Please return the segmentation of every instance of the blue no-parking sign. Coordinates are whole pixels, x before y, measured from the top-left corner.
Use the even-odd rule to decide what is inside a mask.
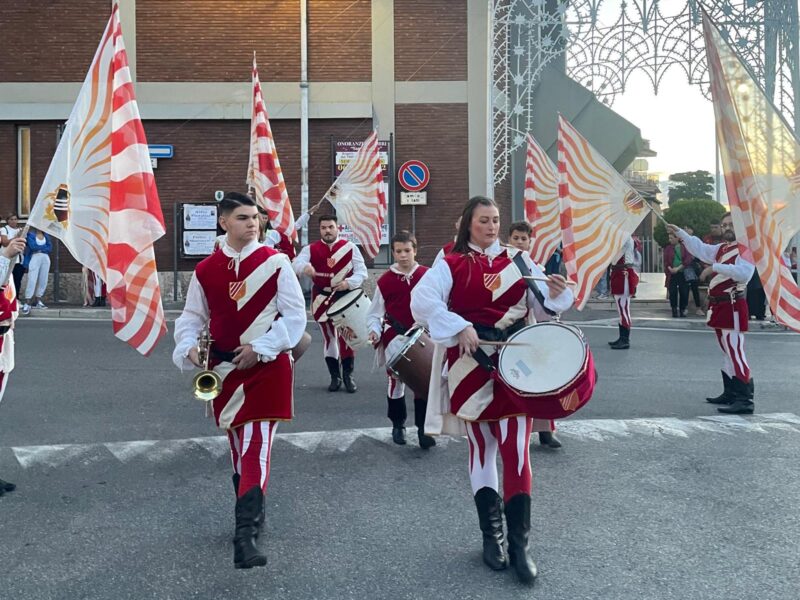
[[[398,177],[400,185],[406,190],[412,192],[422,191],[430,182],[430,172],[427,166],[423,162],[416,160],[408,160],[400,168],[398,172]]]

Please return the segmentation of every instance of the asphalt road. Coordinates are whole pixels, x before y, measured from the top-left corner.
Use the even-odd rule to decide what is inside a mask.
[[[586,327],[601,378],[593,401],[560,429],[565,448],[557,452],[532,446],[534,471],[533,554],[542,573],[532,591],[518,585],[510,572],[492,573],[480,561],[480,537],[466,473],[466,443],[444,438],[431,452],[393,446],[388,439],[384,375],[371,369],[371,352],[362,353],[357,364],[358,394],[329,393],[319,340],[298,365],[295,421],[281,426],[274,450],[264,541],[269,566],[244,572],[231,568],[233,501],[225,442],[189,395],[190,373],[180,374],[170,363],[171,343],[165,343],[147,360],[112,338],[109,322],[27,321],[19,323],[16,368],[0,410],[0,476],[17,482],[19,490],[0,498],[0,598],[333,598],[675,598],[720,599],[754,597],[796,599],[800,592],[800,475],[800,411],[796,381],[800,371],[800,337],[776,333],[749,335],[747,353],[756,378],[756,417],[719,419],[702,397],[719,392],[719,352],[710,331],[634,330],[634,348],[624,353],[607,349],[613,329]]]

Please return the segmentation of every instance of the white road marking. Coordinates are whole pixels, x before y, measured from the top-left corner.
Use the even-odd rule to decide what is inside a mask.
[[[686,438],[696,433],[712,433],[726,435],[745,433],[768,433],[774,430],[800,433],[800,417],[792,413],[768,413],[747,417],[720,415],[706,416],[690,419],[665,418],[611,419],[581,419],[561,421],[557,427],[559,435],[580,440],[601,442],[606,440],[631,436],[642,436],[656,438]],[[188,451],[201,451],[216,459],[230,453],[226,436],[213,436],[172,440],[145,440],[91,444],[69,444],[11,447],[12,453],[23,468],[36,467],[57,467],[72,463],[86,463],[112,457],[124,464],[140,458],[154,463],[166,462],[181,456]],[[317,431],[277,434],[275,445],[288,444],[308,452],[344,453],[359,439],[371,439],[391,446],[391,428],[365,428],[330,431]],[[462,443],[463,439],[439,436],[436,444],[441,447],[452,443]]]

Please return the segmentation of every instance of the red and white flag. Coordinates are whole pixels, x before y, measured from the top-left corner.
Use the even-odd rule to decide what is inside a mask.
[[[166,331],[153,245],[166,231],[143,128],[135,98],[118,16],[119,10],[115,3],[108,23],[29,218],[29,224],[61,239],[78,262],[101,275],[107,284],[115,335],[145,355],[149,354]]]
[[[643,199],[586,139],[565,119],[559,114],[558,146],[559,194],[561,205],[561,225],[563,236],[563,257],[569,279],[577,284],[575,291],[576,306],[580,311],[589,299],[591,292],[610,263],[619,257],[624,245],[650,209]]]
[[[703,13],[703,26],[719,144],[732,218],[742,257],[755,264],[776,321],[800,332],[800,291],[789,269],[781,259],[782,253],[800,227],[800,143],[777,109],[763,92],[733,48],[724,40],[708,15]]]
[[[255,54],[254,53],[252,74],[253,92],[253,106],[251,122],[250,156],[246,184],[254,189],[256,202],[266,211],[273,229],[295,242],[297,238],[294,216],[288,195],[262,94],[258,73]]]
[[[553,255],[561,242],[560,206],[558,192],[559,175],[557,168],[529,132],[526,137],[527,141],[526,175],[525,177],[524,204],[526,219],[532,227],[532,242],[530,252],[532,260],[539,264],[545,264]]]
[[[334,206],[341,221],[350,227],[365,251],[371,257],[375,257],[380,249],[381,229],[386,217],[387,204],[382,175],[377,133],[375,129],[365,141],[353,159],[345,168],[325,195],[326,199]]]

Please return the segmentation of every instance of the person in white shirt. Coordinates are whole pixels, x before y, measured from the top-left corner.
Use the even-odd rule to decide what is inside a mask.
[[[10,241],[19,235],[21,231],[19,224],[18,215],[15,213],[11,213],[6,217],[7,225],[0,227],[0,242],[3,247],[7,247]],[[26,270],[22,264],[23,260],[23,255],[18,255],[14,258],[13,267],[13,277],[15,288],[18,293],[21,289],[21,282]]]

